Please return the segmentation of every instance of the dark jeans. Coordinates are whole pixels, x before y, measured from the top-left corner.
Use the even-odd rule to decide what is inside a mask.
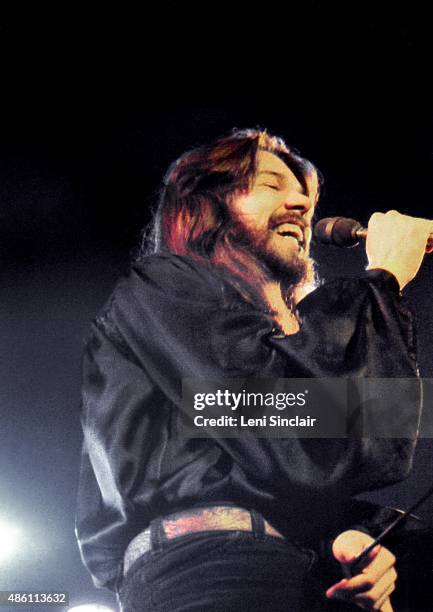
[[[255,523],[253,532],[237,531],[210,531],[190,534],[167,541],[159,519],[152,523],[152,550],[147,552],[134,562],[122,583],[118,596],[122,612],[174,612],[237,611],[284,612],[301,610],[301,601],[303,597],[306,578],[316,555],[310,550],[302,549],[282,539],[264,534],[263,525]]]

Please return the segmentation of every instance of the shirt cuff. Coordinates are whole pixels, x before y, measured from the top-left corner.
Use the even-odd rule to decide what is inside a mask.
[[[377,268],[379,269],[374,269],[366,270],[364,277],[371,282],[373,282],[377,285],[388,289],[397,295],[401,295],[400,286],[396,277],[390,272],[386,270]]]

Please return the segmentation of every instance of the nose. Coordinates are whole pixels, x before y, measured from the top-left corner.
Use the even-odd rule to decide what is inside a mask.
[[[306,195],[297,191],[290,191],[285,199],[284,206],[286,210],[293,211],[298,211],[299,214],[304,215],[311,209],[312,203],[309,197]]]

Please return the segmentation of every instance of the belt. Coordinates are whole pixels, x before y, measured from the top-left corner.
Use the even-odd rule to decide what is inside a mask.
[[[286,539],[260,515],[254,511],[250,511],[242,508],[230,506],[210,506],[208,507],[194,508],[187,511],[183,511],[168,515],[159,519],[164,537],[168,540],[193,533],[222,530],[237,531],[253,531],[257,520],[261,521],[266,535]],[[123,571],[124,575],[136,560],[142,555],[152,549],[152,522],[150,526],[133,538],[125,551]]]

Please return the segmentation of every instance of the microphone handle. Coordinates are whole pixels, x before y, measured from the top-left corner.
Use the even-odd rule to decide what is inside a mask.
[[[359,227],[361,228],[356,229],[354,233],[355,235],[358,239],[359,240],[363,239],[364,241],[367,237],[368,229],[364,227]],[[426,246],[426,251],[429,252],[433,249],[433,233],[430,233]]]

